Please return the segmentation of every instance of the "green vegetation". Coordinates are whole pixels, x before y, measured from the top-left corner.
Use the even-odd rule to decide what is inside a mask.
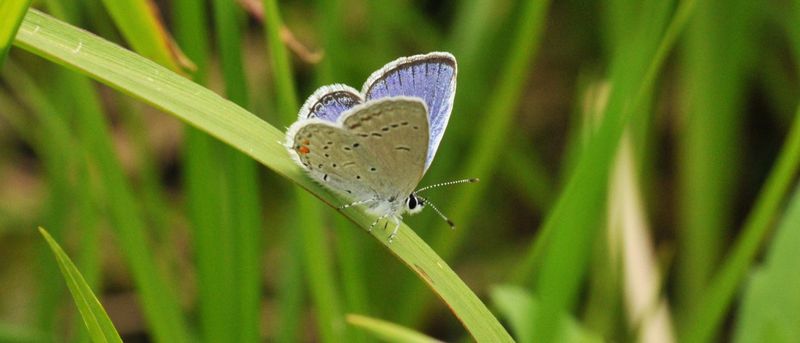
[[[465,0],[450,2],[396,1],[227,1],[8,0],[0,3],[0,255],[0,340],[9,341],[297,342],[447,341],[684,342],[791,342],[797,337],[800,311],[795,253],[799,248],[800,194],[796,186],[800,167],[800,1],[776,4],[737,0],[654,0],[581,2]],[[451,51],[458,60],[458,90],[450,125],[434,162],[421,185],[477,176],[481,183],[431,191],[430,198],[458,226],[454,232],[430,209],[406,220],[392,244],[383,229],[366,230],[375,219],[358,207],[336,209],[347,201],[314,182],[289,157],[282,142],[304,99],[320,86],[339,82],[359,88],[368,74],[394,58],[431,51]]]

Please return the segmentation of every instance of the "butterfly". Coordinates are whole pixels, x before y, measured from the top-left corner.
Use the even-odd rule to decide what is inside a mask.
[[[392,220],[395,226],[388,239],[390,243],[397,234],[403,214],[415,214],[428,204],[453,228],[453,223],[419,193],[433,187],[478,181],[474,179],[458,180],[415,189],[432,162],[449,120],[453,105],[456,87],[457,63],[452,54],[444,52],[434,52],[426,54],[398,58],[373,73],[364,84],[360,92],[346,85],[336,84],[321,87],[309,97],[299,111],[298,120],[287,129],[286,145],[293,160],[303,167],[314,180],[353,201],[339,209],[360,205],[377,218],[370,226],[370,231],[380,220]]]

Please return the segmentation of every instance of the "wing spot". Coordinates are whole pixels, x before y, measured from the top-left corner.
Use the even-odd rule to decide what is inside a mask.
[[[411,149],[409,147],[405,146],[396,146],[395,149],[398,150],[411,151]]]
[[[360,143],[355,143],[351,146],[354,148],[356,148],[360,146]]]
[[[371,166],[370,171],[374,172],[378,170],[376,169],[378,168],[372,167]]]
[[[331,167],[332,166],[334,168],[338,167],[337,166],[337,164],[336,163],[332,163]]]
[[[323,166],[323,164],[318,164],[318,168],[322,168]]]
[[[406,120],[405,122],[401,122],[401,125],[405,126],[409,124]]]
[[[379,133],[372,133],[371,135],[375,137],[381,137],[383,136]]]
[[[413,126],[414,131],[415,130],[418,130],[419,128],[419,126],[415,126],[417,125]]]
[[[325,181],[327,181],[328,177],[328,174],[324,174],[323,179]]]
[[[356,179],[361,179],[361,176],[360,175],[356,175]]]
[[[342,165],[343,168],[348,166],[353,165],[356,163],[352,161],[349,161]]]
[[[352,191],[351,190],[347,190],[345,191],[349,194],[352,194]]]
[[[329,146],[325,145],[327,146],[323,146],[324,151],[325,150],[329,149]]]
[[[392,128],[396,128],[400,125],[398,124],[392,124],[391,126]]]
[[[385,132],[389,131],[389,127],[383,127],[381,130]]]
[[[347,151],[350,151],[351,149],[351,147],[347,146],[343,146],[343,149]]]
[[[362,133],[358,135],[364,138],[370,137],[369,136],[369,134],[363,133]]]
[[[330,145],[334,144],[333,143],[332,141],[329,141],[325,144]]]

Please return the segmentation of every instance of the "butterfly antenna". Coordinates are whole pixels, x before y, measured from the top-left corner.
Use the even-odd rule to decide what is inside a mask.
[[[440,183],[427,186],[426,186],[415,191],[414,193],[418,193],[424,191],[434,188],[435,188],[457,184],[468,183],[475,183],[479,182],[479,178],[470,178],[468,179],[464,179],[445,182]]]
[[[427,199],[419,196],[417,194],[417,198],[421,199],[425,204],[430,206],[442,219],[446,221],[449,226],[454,230],[455,228],[455,224],[446,216],[432,203]]]

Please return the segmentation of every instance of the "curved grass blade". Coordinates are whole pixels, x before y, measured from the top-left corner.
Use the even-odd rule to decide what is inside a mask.
[[[413,330],[393,323],[365,316],[353,314],[349,314],[346,318],[348,323],[369,332],[382,341],[390,342],[427,343],[436,343],[440,341]]]
[[[91,338],[93,342],[122,342],[122,341],[112,322],[84,279],[73,263],[66,254],[45,229],[39,228],[40,232],[49,245],[55,256],[74,301],[82,317]]]
[[[150,61],[107,41],[36,11],[30,10],[17,36],[15,44],[38,55],[83,73],[179,118],[236,148],[308,191],[333,207],[345,202],[315,183],[292,161],[283,145],[284,134],[240,107],[223,99],[216,94]],[[376,229],[371,234],[408,266],[443,299],[477,341],[509,342],[513,340],[486,307],[441,258],[404,223],[393,244],[387,243],[386,234]],[[365,230],[374,218],[356,207],[341,212]]]

